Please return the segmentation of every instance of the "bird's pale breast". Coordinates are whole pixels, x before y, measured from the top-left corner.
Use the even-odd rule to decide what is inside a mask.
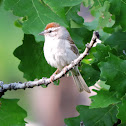
[[[61,70],[63,67],[71,63],[71,61],[72,61],[76,58],[78,57],[71,49],[70,45],[68,40],[60,39],[58,39],[54,40],[56,39],[52,40],[45,41],[44,46],[44,54],[45,58],[50,65]]]

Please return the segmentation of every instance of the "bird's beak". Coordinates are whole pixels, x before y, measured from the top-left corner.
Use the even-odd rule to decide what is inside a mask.
[[[39,33],[39,35],[44,35],[45,33],[45,31],[41,31],[43,32]]]

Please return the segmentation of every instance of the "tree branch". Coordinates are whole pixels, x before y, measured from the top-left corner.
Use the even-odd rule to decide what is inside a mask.
[[[49,78],[41,78],[43,79],[33,81],[23,82],[25,83],[17,82],[8,84],[4,84],[3,81],[0,81],[0,93],[2,94],[8,90],[15,90],[19,89],[34,88],[32,87],[43,85],[43,84],[47,86],[47,85],[51,83],[51,79]],[[87,44],[84,52],[81,54],[80,55],[78,58],[71,62],[71,64],[70,64],[66,67],[65,68],[65,72],[63,68],[62,71],[55,76],[53,81],[57,80],[61,78],[63,76],[75,66],[79,64],[83,58],[87,56],[88,54],[89,56],[89,52],[92,47],[99,39],[99,33],[95,31],[94,30],[92,38],[90,42],[90,43]]]

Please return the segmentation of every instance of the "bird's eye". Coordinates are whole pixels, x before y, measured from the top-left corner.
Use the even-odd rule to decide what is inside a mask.
[[[51,33],[53,31],[51,30],[48,32]]]

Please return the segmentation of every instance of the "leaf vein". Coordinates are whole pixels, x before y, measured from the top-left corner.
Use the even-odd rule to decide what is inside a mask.
[[[65,14],[66,16],[68,13],[72,8],[71,6]]]
[[[103,115],[96,123],[95,121],[95,126],[106,114],[111,113],[109,112],[113,109],[114,105],[111,109],[110,107],[110,110]]]
[[[40,17],[39,12],[36,7],[33,0],[32,1],[32,2],[34,9],[35,9],[38,16],[38,17],[42,23],[42,24],[46,25],[45,24]]]

